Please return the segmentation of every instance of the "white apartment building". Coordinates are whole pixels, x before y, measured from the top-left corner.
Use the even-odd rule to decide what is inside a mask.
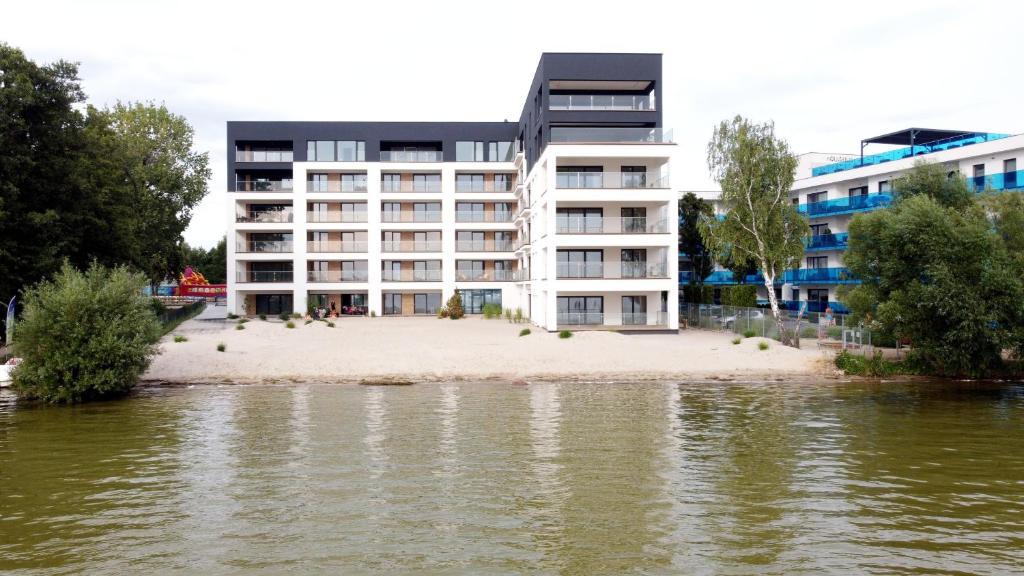
[[[543,54],[519,122],[228,122],[228,308],[236,314],[304,313],[314,305],[340,315],[432,315],[457,291],[468,313],[479,313],[486,303],[519,310],[544,329],[677,329],[676,198],[669,181],[675,147],[661,127],[661,56],[649,54]]]

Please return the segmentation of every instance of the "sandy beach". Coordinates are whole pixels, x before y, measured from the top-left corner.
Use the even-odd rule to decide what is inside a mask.
[[[368,380],[432,381],[501,379],[514,380],[674,380],[807,378],[832,375],[827,353],[808,343],[800,350],[784,347],[772,340],[768,350],[757,349],[761,338],[749,338],[734,346],[731,334],[686,329],[677,333],[650,333],[576,332],[569,340],[529,325],[471,317],[456,321],[426,317],[340,318],[332,329],[323,322],[295,321],[295,329],[289,329],[279,320],[250,320],[243,330],[235,330],[236,321],[216,319],[207,314],[184,323],[160,342],[160,351],[143,379],[173,383],[358,382]],[[520,337],[519,330],[530,326],[532,334]],[[186,336],[187,342],[174,343],[173,335]],[[217,352],[218,343],[226,344],[226,352]]]

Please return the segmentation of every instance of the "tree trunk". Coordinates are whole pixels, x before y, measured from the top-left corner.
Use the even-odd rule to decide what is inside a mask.
[[[763,271],[764,281],[768,295],[769,302],[779,333],[782,344],[786,346],[791,346],[790,341],[785,331],[784,323],[780,312],[777,299],[774,290],[774,276]]]

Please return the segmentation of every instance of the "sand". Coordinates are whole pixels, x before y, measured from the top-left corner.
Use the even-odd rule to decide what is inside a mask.
[[[189,319],[160,342],[160,351],[143,379],[172,383],[264,383],[309,382],[342,383],[384,380],[425,381],[478,380],[709,380],[764,380],[820,378],[833,375],[828,359],[830,354],[807,342],[800,351],[769,340],[769,350],[758,350],[762,338],[747,338],[737,345],[730,343],[734,335],[690,329],[674,333],[575,332],[568,340],[534,326],[470,317],[456,321],[424,317],[353,317],[334,320],[334,329],[321,322],[295,321],[295,329],[289,329],[279,320],[249,320],[243,330],[235,330],[235,321],[215,319]],[[172,335],[186,336],[188,342],[175,343]],[[520,337],[519,330],[530,326],[532,334]],[[226,352],[217,352],[217,343],[225,343]]]

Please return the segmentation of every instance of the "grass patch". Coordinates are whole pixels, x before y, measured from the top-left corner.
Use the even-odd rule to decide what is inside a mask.
[[[743,337],[746,338],[751,338],[757,335],[755,331],[751,329],[747,330],[743,332]]]
[[[236,319],[240,317],[236,314],[228,312],[227,317],[229,319]]]
[[[740,343],[742,339],[738,337],[731,340],[732,344],[736,345],[740,344]]]
[[[294,311],[290,316],[290,318],[294,319],[298,319],[302,318],[302,315],[298,313],[294,313]]]
[[[259,317],[260,320],[265,321],[267,320],[267,318],[266,314],[260,314]]]
[[[332,328],[336,327],[335,326],[335,324],[331,321],[327,321],[326,323],[327,327]]]
[[[286,328],[291,329],[295,328],[295,323],[292,321],[290,320],[285,323]]]
[[[843,349],[834,359],[835,366],[848,375],[875,377],[882,377],[900,374],[911,374],[915,372],[904,362],[885,360],[881,351],[876,351],[874,355],[870,357],[851,353]]]
[[[768,342],[762,341],[758,343],[758,349],[763,351],[769,349],[769,345]]]
[[[186,342],[188,341],[187,337],[186,337],[182,335],[174,335],[173,340],[176,343],[181,343]]]
[[[225,352],[226,350],[226,345],[223,343],[218,343],[217,347],[216,348],[218,352]]]
[[[521,330],[520,329],[519,336],[521,337],[526,336],[531,334],[531,330],[529,328],[525,328]]]
[[[558,337],[561,339],[567,339],[572,337],[573,335],[571,331],[567,330],[563,330],[559,332]]]
[[[240,324],[236,324],[235,329],[238,330],[244,330],[245,328],[245,326],[243,324],[239,323]]]
[[[371,386],[405,386],[412,385],[414,382],[407,380],[383,378],[381,379],[364,379],[359,382],[360,385]]]
[[[250,321],[246,318],[242,318],[238,320],[238,324],[244,324]]]

